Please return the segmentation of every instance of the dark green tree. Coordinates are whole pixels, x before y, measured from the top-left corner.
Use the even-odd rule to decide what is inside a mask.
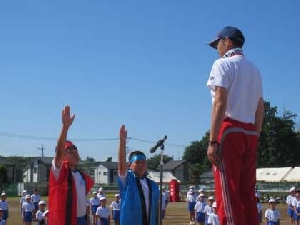
[[[156,154],[152,157],[150,157],[147,161],[147,166],[149,170],[155,170],[155,171],[159,170],[159,167],[161,159],[161,155],[160,154]],[[173,160],[173,158],[169,156],[165,155],[163,155],[163,160],[164,164],[172,160]]]
[[[211,168],[212,166],[210,162],[208,161],[207,156],[207,149],[209,137],[209,132],[206,132],[205,136],[199,141],[194,141],[187,147],[186,148],[183,155],[183,159],[188,161],[191,165],[189,169],[189,178],[191,182],[191,183],[198,184],[200,180],[200,175],[205,172],[212,169]]]
[[[2,165],[0,165],[0,191],[2,194],[3,186],[7,181],[8,179],[7,173],[7,169]]]

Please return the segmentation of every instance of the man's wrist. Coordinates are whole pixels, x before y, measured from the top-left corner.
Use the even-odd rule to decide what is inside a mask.
[[[208,143],[210,146],[214,146],[219,145],[219,142],[216,140],[209,140]]]

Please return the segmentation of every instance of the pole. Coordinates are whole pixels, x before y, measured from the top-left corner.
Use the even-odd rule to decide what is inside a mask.
[[[39,148],[37,149],[42,151],[42,160],[44,157],[44,151],[45,149],[43,145]]]
[[[160,152],[161,157],[160,162],[160,192],[159,207],[159,225],[162,225],[162,184],[163,180],[162,182],[163,174],[163,155],[164,145],[162,144],[160,148],[161,150],[161,154]]]

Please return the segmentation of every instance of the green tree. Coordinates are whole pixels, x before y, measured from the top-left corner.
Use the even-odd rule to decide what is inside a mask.
[[[147,166],[149,170],[153,170],[157,171],[159,168],[160,163],[161,159],[161,155],[160,154],[156,154],[152,157],[150,157],[147,161]],[[165,155],[163,155],[163,162],[164,164],[172,160],[173,160],[173,158],[169,156]]]
[[[2,193],[3,188],[3,184],[7,182],[8,178],[7,173],[7,169],[2,165],[0,165],[0,192]]]
[[[274,167],[295,166],[299,165],[300,160],[299,149],[300,149],[299,134],[295,130],[295,119],[297,115],[292,113],[291,111],[285,110],[281,116],[278,116],[277,107],[271,106],[270,102],[264,102],[265,109],[265,113],[262,130],[259,141],[258,149],[257,166],[260,167]]]
[[[209,137],[209,132],[206,132],[205,137],[204,135],[200,141],[194,141],[187,147],[186,148],[183,155],[183,159],[188,161],[191,165],[189,169],[189,179],[191,183],[198,184],[200,179],[200,175],[205,172],[212,169],[211,168],[212,166],[210,162],[208,161],[206,153],[207,153],[207,149]]]
[[[112,162],[112,157],[108,157],[106,161],[107,162]]]
[[[86,161],[89,162],[94,163],[95,161],[96,160],[92,157],[86,157]]]

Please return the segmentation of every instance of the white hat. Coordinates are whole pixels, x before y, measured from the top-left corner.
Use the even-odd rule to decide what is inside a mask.
[[[97,194],[97,191],[93,191],[93,194]]]
[[[23,190],[23,193],[27,193],[27,190]]]
[[[199,189],[199,192],[204,192],[204,190],[203,189]]]
[[[271,199],[267,202],[270,203],[276,203],[276,200],[272,198],[269,198]]]
[[[295,186],[294,188],[293,186],[292,189],[291,187],[289,191],[291,192],[296,190]]]
[[[38,205],[46,205],[46,202],[43,200],[41,200],[41,202],[40,200]]]
[[[202,193],[198,196],[201,197],[205,197],[205,194]]]
[[[115,197],[120,197],[120,194],[115,194]]]
[[[217,203],[215,202],[213,202],[212,207],[215,208],[217,207]]]
[[[101,187],[97,190],[102,191],[104,189]]]
[[[26,195],[25,198],[27,199],[32,197],[30,195]]]
[[[102,197],[101,196],[100,201],[105,200],[106,200],[106,197]]]
[[[6,193],[2,192],[4,193],[1,193],[1,196],[6,196]]]
[[[214,198],[215,197],[211,196],[207,199],[210,200],[214,200]]]
[[[194,186],[189,186],[189,189],[194,189]]]
[[[195,191],[192,189],[190,189],[189,192],[191,192],[191,193]]]

